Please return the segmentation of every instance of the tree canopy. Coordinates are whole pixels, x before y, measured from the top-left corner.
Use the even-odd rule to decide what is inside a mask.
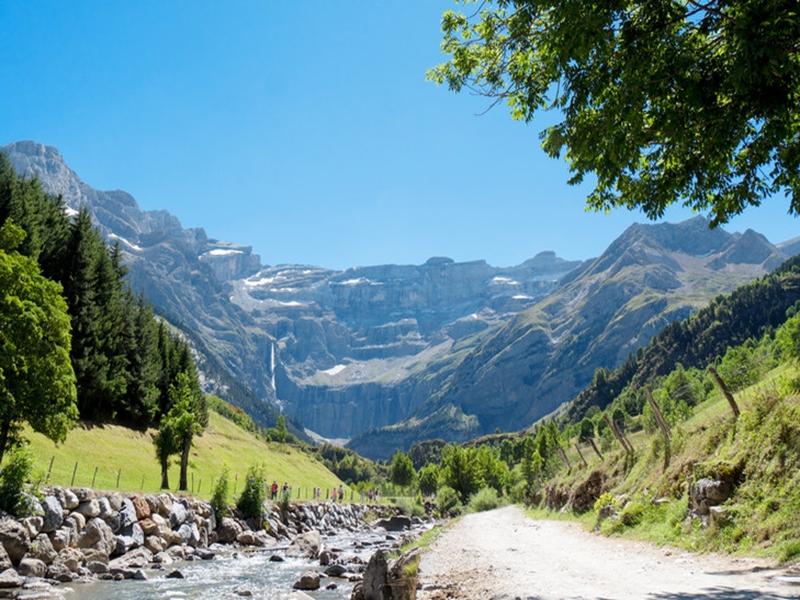
[[[551,157],[565,156],[571,170],[570,184],[581,183],[588,174],[596,176],[596,185],[586,200],[589,207],[600,211],[618,207],[641,208],[649,218],[661,218],[667,206],[678,201],[697,210],[710,213],[712,226],[724,223],[747,207],[781,192],[789,198],[789,213],[800,214],[800,10],[795,0],[630,0],[622,2],[587,2],[583,0],[487,0],[465,12],[447,11],[442,18],[443,50],[451,59],[429,71],[428,77],[457,91],[467,89],[508,105],[515,120],[531,121],[540,110],[552,110],[561,115],[561,121],[541,131],[542,147]]]
[[[36,262],[14,251],[26,239],[23,230],[8,219],[0,229],[0,350],[0,461],[7,447],[17,443],[20,426],[23,422],[57,442],[64,440],[69,429],[77,418],[75,376],[70,361],[70,322],[65,301],[61,296],[61,286],[43,277]]]

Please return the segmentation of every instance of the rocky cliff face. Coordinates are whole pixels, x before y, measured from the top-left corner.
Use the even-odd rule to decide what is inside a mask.
[[[730,234],[721,229],[709,231],[707,222],[699,217],[679,224],[633,225],[599,257],[569,274],[557,289],[534,306],[516,315],[492,334],[484,336],[456,365],[438,392],[420,406],[407,422],[364,434],[351,442],[351,447],[364,454],[383,458],[389,456],[398,443],[406,448],[416,441],[433,437],[457,440],[494,431],[520,429],[553,411],[589,383],[596,368],[616,366],[670,322],[683,318],[707,301],[775,268],[786,256],[758,233]]]

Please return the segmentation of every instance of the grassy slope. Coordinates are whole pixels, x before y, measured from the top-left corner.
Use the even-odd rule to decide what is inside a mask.
[[[79,462],[75,486],[91,486],[95,467],[99,468],[94,487],[101,489],[116,489],[117,469],[121,469],[119,490],[156,492],[160,483],[160,470],[156,461],[150,433],[140,432],[113,425],[88,427],[79,425],[69,435],[65,443],[57,447],[43,436],[30,431],[26,433],[36,460],[36,465],[44,474],[47,470],[51,457],[55,456],[50,483],[69,486],[75,462]],[[276,479],[280,485],[285,481],[295,488],[301,487],[301,498],[305,498],[307,488],[318,487],[325,489],[341,484],[340,480],[318,461],[296,448],[262,441],[212,411],[208,429],[195,442],[191,457],[190,474],[194,473],[195,488],[199,488],[198,496],[209,498],[212,481],[218,477],[224,466],[229,467],[232,491],[238,474],[238,492],[249,466],[263,463],[268,480]],[[170,470],[170,484],[176,489],[178,482],[178,467],[174,464]]]
[[[693,416],[673,430],[672,458],[668,469],[663,469],[663,448],[658,435],[639,431],[628,436],[637,452],[632,464],[626,462],[624,454],[616,446],[606,451],[601,461],[587,445],[581,448],[590,468],[575,468],[579,460],[573,446],[570,457],[574,465],[571,473],[562,472],[548,483],[570,489],[584,480],[589,472],[599,469],[606,475],[611,494],[626,494],[631,500],[629,507],[621,512],[628,513],[629,523],[624,525],[623,519],[606,521],[601,528],[604,533],[625,535],[699,551],[714,550],[762,554],[788,561],[800,554],[800,397],[786,392],[785,380],[798,376],[796,368],[782,365],[769,373],[757,384],[735,395],[743,414],[734,428],[727,402],[718,393],[696,408]],[[729,523],[720,529],[704,528],[685,520],[688,502],[686,492],[688,481],[728,468],[742,469],[742,477],[733,497],[725,505],[731,517]],[[596,519],[591,514],[578,516],[583,523],[594,525]],[[659,506],[651,503],[655,497],[666,497],[670,500]]]

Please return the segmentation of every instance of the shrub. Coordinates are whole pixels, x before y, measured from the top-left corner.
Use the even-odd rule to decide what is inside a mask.
[[[501,501],[495,489],[491,487],[487,487],[481,489],[470,498],[467,508],[469,512],[481,512],[495,509],[501,505]]]
[[[460,515],[463,511],[463,506],[460,501],[460,496],[455,490],[447,486],[443,486],[438,490],[437,497],[437,504],[439,515],[442,517],[454,517]]]
[[[627,527],[632,527],[640,523],[644,515],[646,507],[640,500],[632,500],[627,503],[620,513],[620,522]]]
[[[427,496],[433,495],[436,491],[438,486],[439,470],[437,466],[432,464],[427,464],[419,471],[418,480],[419,491],[424,495]]]
[[[211,503],[217,522],[229,514],[228,500],[229,494],[229,480],[228,469],[224,468],[220,476],[215,485],[212,496]]]
[[[394,500],[394,503],[402,514],[421,517],[425,515],[424,508],[417,498],[405,498],[401,497]]]
[[[615,498],[610,492],[605,492],[599,496],[594,505],[594,511],[598,513],[606,507],[608,506],[616,509],[616,502]]]
[[[31,480],[33,467],[33,460],[29,451],[25,448],[19,448],[9,455],[5,465],[0,468],[0,510],[4,511],[18,517],[26,516],[28,505],[26,499],[25,486],[27,482]]]
[[[237,508],[244,518],[250,518],[255,519],[260,526],[264,516],[264,503],[266,499],[266,480],[262,466],[252,466],[248,471],[242,493],[237,503]]]

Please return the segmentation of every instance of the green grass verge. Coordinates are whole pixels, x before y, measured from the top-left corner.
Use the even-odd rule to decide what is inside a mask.
[[[71,485],[73,470],[77,464],[74,486],[131,492],[158,492],[160,483],[160,469],[156,460],[150,432],[141,432],[114,425],[79,425],[69,434],[65,443],[57,446],[42,435],[26,430],[37,470],[45,475],[52,458],[53,462],[49,483],[67,486]],[[190,461],[190,487],[193,474],[195,495],[205,499],[210,497],[213,483],[226,466],[229,470],[231,492],[241,492],[247,468],[254,464],[263,464],[269,483],[274,479],[281,485],[285,482],[300,492],[300,500],[309,497],[313,486],[325,490],[341,484],[340,480],[318,461],[300,449],[286,445],[265,442],[212,411],[209,416],[209,426],[202,436],[196,438]],[[178,486],[178,465],[172,465],[170,469],[170,483],[174,491]]]

